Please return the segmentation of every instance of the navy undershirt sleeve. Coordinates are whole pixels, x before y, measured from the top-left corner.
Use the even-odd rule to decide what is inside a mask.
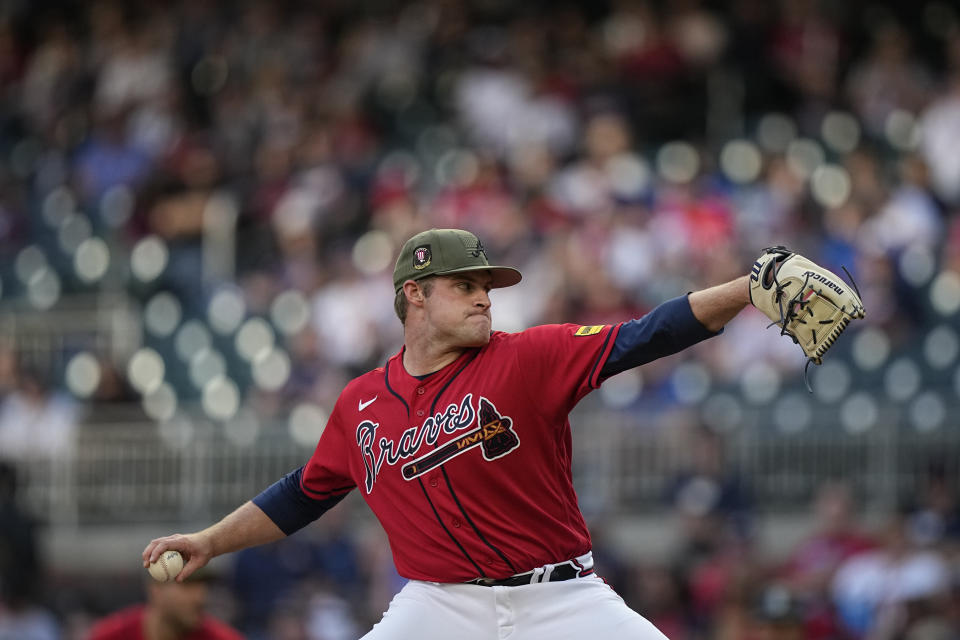
[[[285,476],[266,489],[252,500],[287,536],[293,533],[314,521],[342,500],[349,492],[322,500],[317,500],[310,497],[301,489],[300,483],[303,466]]]
[[[626,370],[681,351],[701,341],[722,333],[722,329],[715,333],[708,330],[693,314],[687,296],[681,296],[662,303],[642,317],[625,323],[621,326],[612,349],[601,371],[600,378],[606,378]]]

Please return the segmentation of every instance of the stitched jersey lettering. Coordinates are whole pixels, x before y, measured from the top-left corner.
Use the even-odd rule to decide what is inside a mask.
[[[377,439],[377,431],[381,424],[367,419],[359,423],[356,430],[356,437],[365,469],[365,487],[368,495],[372,490],[384,463],[393,466],[402,460],[413,457],[424,444],[431,446],[436,444],[441,431],[449,435],[468,428],[474,423],[477,414],[473,404],[473,393],[467,393],[459,404],[450,403],[442,413],[429,417],[420,425],[405,429],[399,439],[395,441],[384,436]]]

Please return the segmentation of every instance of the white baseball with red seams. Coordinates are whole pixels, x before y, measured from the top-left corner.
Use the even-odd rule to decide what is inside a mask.
[[[173,581],[183,568],[184,564],[183,558],[179,552],[175,550],[167,550],[153,563],[148,567],[148,571],[153,578],[160,582],[164,582]]]

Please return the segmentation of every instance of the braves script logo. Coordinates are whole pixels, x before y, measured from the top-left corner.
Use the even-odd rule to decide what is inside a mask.
[[[356,434],[365,468],[365,487],[368,494],[373,490],[375,482],[384,462],[392,466],[403,460],[413,457],[423,444],[430,446],[435,445],[441,433],[450,434],[469,428],[478,420],[478,425],[475,429],[404,465],[401,473],[406,480],[410,480],[440,466],[455,457],[475,447],[481,448],[484,459],[490,461],[504,456],[519,447],[519,439],[512,427],[512,420],[500,414],[492,402],[481,396],[478,409],[473,407],[473,393],[468,393],[459,405],[451,404],[441,413],[428,417],[421,425],[405,430],[397,441],[384,437],[377,438],[378,423],[366,420],[358,424]]]

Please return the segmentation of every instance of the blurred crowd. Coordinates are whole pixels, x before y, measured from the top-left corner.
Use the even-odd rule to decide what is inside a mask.
[[[70,345],[67,353],[33,361],[24,343],[0,345],[0,457],[16,457],[31,448],[53,454],[75,431],[81,405],[139,402],[158,421],[199,400],[210,416],[229,421],[243,406],[264,419],[277,418],[304,400],[329,408],[347,379],[382,363],[402,342],[390,284],[394,256],[405,238],[426,227],[464,227],[478,233],[492,259],[521,268],[524,284],[493,294],[495,329],[513,330],[548,322],[611,323],[638,316],[670,297],[741,275],[764,246],[782,243],[856,280],[868,310],[867,326],[888,352],[916,347],[932,326],[947,325],[930,364],[943,369],[956,363],[960,273],[960,12],[950,3],[665,0],[574,3],[437,0],[411,2],[100,2],[7,2],[0,9],[0,292],[6,308],[55,313],[64,300],[121,293],[143,309],[143,347],[131,360],[118,361],[98,344]],[[957,543],[956,497],[932,475],[930,501],[871,534],[850,531],[851,497],[840,487],[825,487],[815,512],[824,529],[780,564],[751,557],[748,496],[724,484],[680,477],[671,504],[683,515],[715,502],[737,513],[730,537],[700,541],[701,520],[685,521],[689,544],[671,565],[640,566],[608,556],[610,581],[672,638],[957,638],[956,574],[944,542]],[[228,591],[239,603],[234,622],[254,638],[349,638],[380,613],[365,609],[396,585],[345,538],[315,546],[306,541],[238,556],[236,571],[277,576],[312,568],[295,617],[264,630],[284,607],[268,611],[263,582],[239,579]],[[673,376],[679,360],[693,356],[717,382],[735,383],[757,362],[796,381],[804,358],[757,313],[747,312],[716,339],[682,357],[644,368],[643,393],[672,403],[682,392]],[[15,631],[19,605],[7,592],[0,608],[0,638],[57,637],[53,618],[47,635]],[[946,499],[943,541],[918,538],[925,512]]]

